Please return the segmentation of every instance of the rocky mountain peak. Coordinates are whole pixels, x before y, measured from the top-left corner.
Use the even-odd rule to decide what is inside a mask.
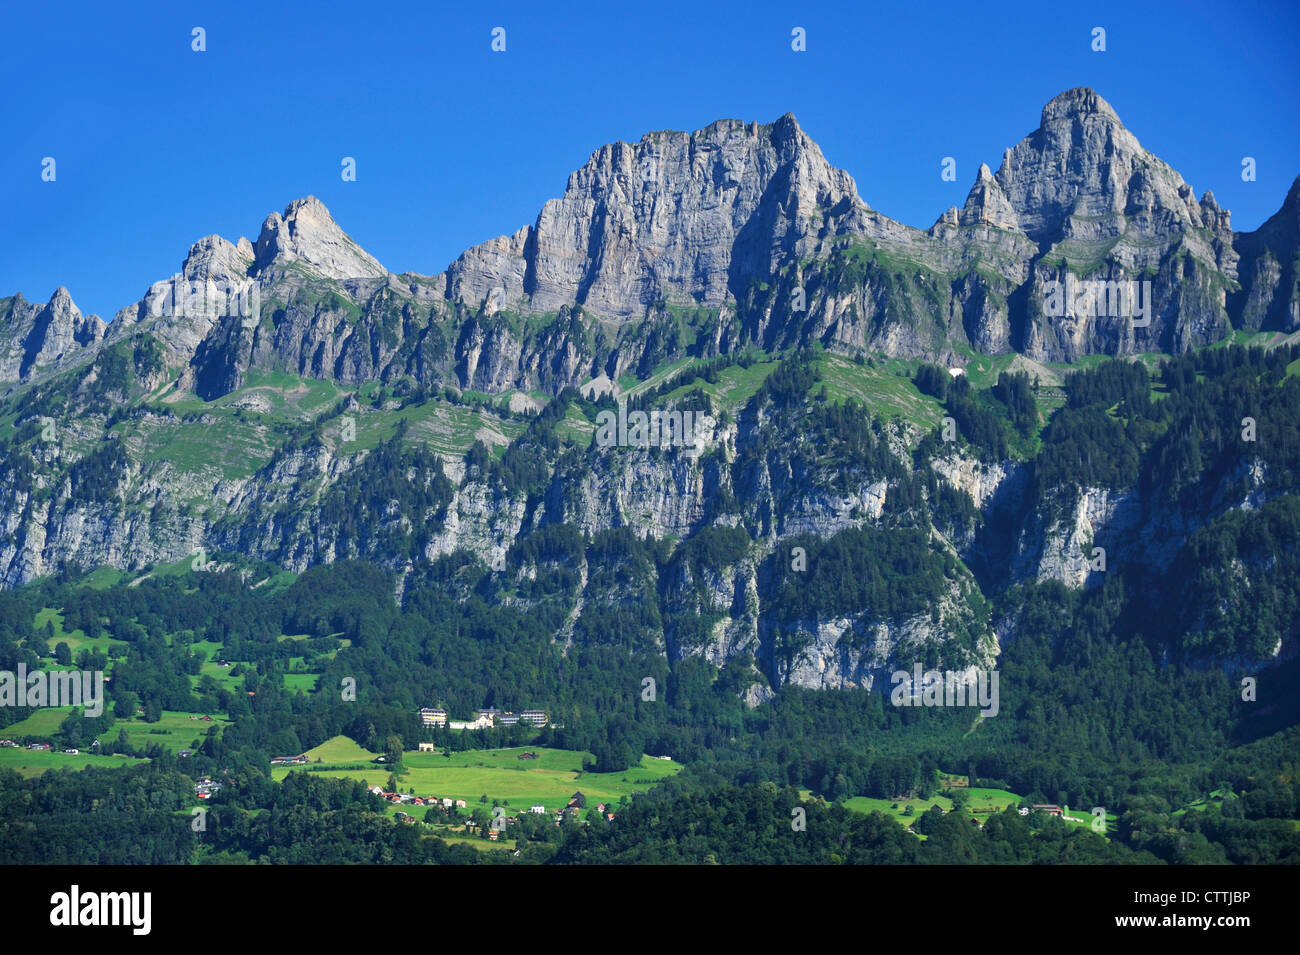
[[[83,316],[66,286],[58,286],[46,304],[29,303],[20,294],[7,301],[7,309],[0,313],[0,380],[22,380],[44,367],[58,365],[103,338],[107,325],[96,315]]]
[[[1108,102],[1093,90],[1084,86],[1062,92],[1047,103],[1043,108],[1041,115],[1040,126],[1045,127],[1057,121],[1077,121],[1090,118],[1100,119],[1118,125],[1122,125],[1118,115]]]
[[[1203,225],[1201,212],[1190,187],[1172,168],[1145,150],[1106,101],[1089,88],[1064,91],[1043,106],[1041,125],[1007,153],[995,178],[1016,214],[1021,229],[1037,242],[1053,242],[1068,235],[1098,239],[1114,237],[1133,229],[1147,236],[1165,236]]]
[[[620,142],[601,147],[569,178],[563,197],[546,202],[532,228],[470,249],[447,270],[449,295],[474,305],[487,300],[531,311],[550,311],[575,302],[607,317],[626,319],[641,316],[652,303],[665,300],[720,308],[752,276],[766,276],[777,260],[828,226],[829,213],[867,210],[850,175],[831,166],[789,112],[769,125],[722,119],[694,132],[663,131],[646,134],[636,145]]]
[[[216,234],[203,237],[190,248],[182,268],[182,273],[187,279],[220,281],[245,278],[254,262],[255,252],[249,240],[241,236],[238,246]]]
[[[266,218],[254,249],[254,270],[259,273],[277,266],[283,268],[295,261],[300,261],[317,274],[336,279],[387,276],[387,270],[348,236],[336,223],[323,203],[313,195],[289,203],[283,214],[273,213]]]

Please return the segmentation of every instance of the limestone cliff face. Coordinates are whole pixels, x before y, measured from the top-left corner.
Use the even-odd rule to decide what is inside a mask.
[[[107,326],[97,315],[83,316],[73,301],[67,288],[60,286],[45,305],[29,303],[20,294],[0,301],[0,382],[17,382],[26,380],[40,371],[64,366],[81,357],[103,339]]]
[[[667,132],[647,134],[637,145],[618,143],[598,149],[584,167],[571,175],[563,197],[546,202],[533,226],[466,251],[447,271],[450,294],[476,305],[495,295],[494,305],[546,313],[574,303],[606,318],[640,318],[657,301],[720,308],[753,278],[761,278],[827,228],[827,214],[865,209],[848,174],[831,166],[789,113],[770,125],[721,120],[693,133]]]
[[[949,210],[926,232],[906,226],[869,208],[849,174],[831,165],[791,114],[765,125],[724,119],[692,133],[666,131],[602,147],[570,177],[562,196],[544,203],[534,223],[467,250],[439,276],[392,275],[343,231],[320,201],[310,195],[267,217],[255,242],[207,237],[193,246],[180,271],[187,308],[178,310],[175,279],[158,283],[109,325],[77,315],[65,291],[42,310],[15,298],[1,302],[0,380],[22,380],[41,367],[92,354],[101,344],[149,333],[164,346],[182,384],[212,398],[238,387],[252,367],[355,383],[408,376],[427,386],[555,392],[600,377],[646,372],[675,357],[726,353],[752,344],[778,349],[818,342],[831,349],[960,363],[960,345],[991,355],[1015,350],[1037,360],[1070,361],[1087,355],[1162,350],[1174,353],[1220,340],[1236,326],[1291,331],[1300,326],[1300,186],[1294,186],[1280,212],[1254,234],[1238,235],[1209,191],[1199,198],[1177,172],[1146,150],[1096,91],[1074,88],[1044,106],[1038,128],[1006,151],[996,172],[981,164],[963,208]],[[1051,310],[1051,284],[1072,279],[1104,283],[1151,283],[1141,322],[1116,308]],[[220,289],[255,288],[256,317],[221,307]]]
[[[1244,327],[1254,330],[1293,332],[1300,328],[1300,175],[1292,185],[1281,209],[1254,232],[1235,236],[1234,247],[1241,257],[1240,268],[1241,287],[1231,299]]]

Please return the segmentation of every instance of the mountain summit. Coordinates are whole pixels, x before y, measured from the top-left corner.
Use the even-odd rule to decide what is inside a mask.
[[[313,195],[291,202],[282,215],[274,212],[266,218],[255,246],[255,271],[281,273],[295,262],[303,262],[318,275],[328,278],[383,277],[388,273],[379,262],[363,250],[338,226],[323,203]]]

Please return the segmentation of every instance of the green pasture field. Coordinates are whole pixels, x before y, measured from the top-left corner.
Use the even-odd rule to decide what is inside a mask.
[[[403,764],[406,772],[398,777],[398,789],[404,793],[414,789],[415,795],[466,800],[468,812],[479,806],[482,795],[508,803],[513,812],[524,811],[538,803],[551,811],[563,808],[576,790],[585,793],[590,809],[598,802],[611,803],[645,789],[683,769],[680,764],[644,756],[640,765],[615,773],[582,773],[581,766],[586,753],[535,747],[520,747],[501,750],[480,750],[452,754],[449,758],[441,753],[405,753]],[[362,780],[368,785],[386,785],[393,768],[377,763],[363,769],[358,763],[376,758],[352,743],[353,750],[335,738],[307,755],[314,761],[305,767],[274,767],[272,779],[281,780],[292,771],[319,771],[331,776]],[[538,760],[521,760],[517,757],[524,752],[538,752]],[[410,813],[410,807],[396,807]]]
[[[2,748],[0,752],[0,769],[13,769],[25,778],[32,778],[52,769],[66,769],[79,770],[88,766],[107,767],[133,766],[148,761],[133,759],[123,756],[102,756],[90,754],[83,748],[79,755],[66,755],[61,751],[31,751],[24,749]],[[5,735],[9,732],[8,728],[0,732]]]

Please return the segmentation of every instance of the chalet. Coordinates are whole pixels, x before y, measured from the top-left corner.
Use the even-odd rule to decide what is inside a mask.
[[[566,808],[575,809],[586,809],[586,796],[580,791],[576,791],[568,802]]]
[[[297,756],[285,756],[275,757],[271,759],[271,766],[284,765],[303,765],[309,762],[308,758],[304,753]]]
[[[1031,808],[1035,811],[1045,812],[1051,815],[1060,817],[1063,816],[1063,811],[1059,806],[1052,804],[1034,804]]]
[[[597,811],[602,813],[606,811],[606,805],[603,803],[598,803],[596,807]]]
[[[368,787],[369,792],[375,795],[382,795],[383,791],[381,786],[375,785]]]
[[[13,741],[8,739],[3,739],[5,740],[0,740],[0,748],[17,748],[18,744]]]
[[[34,751],[50,751],[50,744],[46,743],[33,743],[28,745],[27,749]]]
[[[178,758],[185,758],[193,756],[193,751],[189,749],[182,749],[177,754]]]

